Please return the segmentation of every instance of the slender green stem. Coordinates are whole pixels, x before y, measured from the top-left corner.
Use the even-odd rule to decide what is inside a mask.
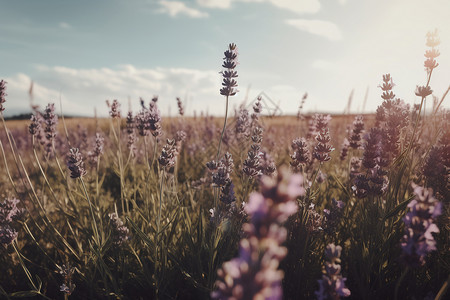
[[[95,241],[98,247],[100,246],[100,241],[99,234],[97,226],[97,224],[95,216],[93,209],[92,203],[88,194],[86,186],[83,179],[80,176],[80,181],[81,181],[84,192],[89,204],[90,210],[92,216],[93,222],[94,235]]]
[[[164,185],[165,173],[165,169],[163,168],[162,172],[160,189],[159,206],[158,216],[157,225],[157,234],[160,234],[160,227],[161,219],[162,207],[163,189]]]
[[[224,123],[221,135],[220,137],[218,149],[216,157],[216,161],[220,160],[219,159],[221,147],[222,142],[224,133],[226,129],[227,119],[228,112],[228,108],[229,96],[226,96],[226,107]]]

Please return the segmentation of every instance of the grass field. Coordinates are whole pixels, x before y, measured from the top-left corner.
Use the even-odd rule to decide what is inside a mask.
[[[440,106],[444,98],[434,101],[433,111],[425,113],[422,105],[431,95],[430,82],[435,60],[436,37],[428,36],[427,67],[428,83],[415,89],[421,104],[411,107],[394,95],[393,80],[389,74],[380,76],[380,105],[376,113],[365,115],[310,115],[267,117],[258,99],[249,110],[241,108],[223,118],[183,116],[164,118],[158,111],[158,98],[143,102],[138,114],[124,112],[116,100],[110,104],[110,119],[58,118],[54,104],[35,111],[30,121],[4,121],[1,132],[0,213],[0,297],[5,299],[24,298],[51,299],[320,299],[445,299],[450,278],[449,221],[450,113]],[[235,92],[234,48],[231,44],[225,53],[222,94],[224,108]],[[6,83],[2,80],[0,106],[7,110]]]

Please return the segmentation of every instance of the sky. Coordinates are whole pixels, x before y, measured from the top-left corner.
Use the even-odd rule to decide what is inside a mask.
[[[122,110],[139,110],[139,97],[149,101],[155,95],[159,96],[159,106],[163,115],[175,115],[177,111],[176,97],[181,97],[188,115],[202,112],[214,115],[224,115],[225,98],[219,94],[223,54],[229,43],[236,43],[239,51],[238,82],[240,92],[230,99],[230,109],[235,108],[243,102],[249,103],[264,91],[267,109],[278,106],[283,114],[296,114],[303,94],[308,93],[303,112],[343,113],[352,93],[351,113],[372,112],[382,103],[380,85],[383,74],[390,73],[395,84],[394,94],[411,105],[420,101],[414,93],[416,86],[426,84],[426,72],[423,66],[427,31],[438,29],[441,41],[439,48],[441,54],[437,59],[439,66],[433,73],[430,84],[436,97],[440,98],[450,85],[450,0],[191,0],[185,1],[163,0],[0,0],[0,78],[7,81],[6,116],[30,111],[30,101],[43,108],[49,103],[55,103],[65,114],[85,116],[106,116],[109,111],[104,101],[117,99],[122,105]],[[32,81],[33,85],[32,99],[28,94]],[[447,98],[443,107],[450,107]]]

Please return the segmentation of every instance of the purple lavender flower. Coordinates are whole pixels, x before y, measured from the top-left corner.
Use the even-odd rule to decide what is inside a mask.
[[[259,122],[259,116],[261,115],[262,109],[262,103],[261,105],[262,97],[260,96],[258,96],[253,106],[253,112],[251,115],[252,123],[252,127],[257,126],[258,126]]]
[[[126,123],[127,134],[132,135],[130,134],[134,133],[135,123],[135,117],[134,119],[133,115],[132,111],[127,112]]]
[[[319,133],[323,130],[327,129],[329,126],[329,122],[331,121],[331,117],[330,115],[316,114],[313,116],[313,120],[315,128],[315,133]]]
[[[20,201],[15,198],[7,198],[4,202],[0,202],[0,245],[8,245],[19,235],[16,229],[17,225],[17,221],[21,216],[23,214],[23,210],[17,207]]]
[[[379,86],[382,90],[383,92],[381,97],[385,100],[392,100],[395,98],[395,94],[392,92],[392,88],[393,88],[395,84],[394,84],[391,76],[389,75],[391,74],[387,74],[383,75],[383,82],[381,86]]]
[[[225,185],[221,187],[220,195],[219,198],[221,202],[226,204],[230,204],[236,201],[236,199],[234,189],[234,185],[231,180],[230,182],[229,182]]]
[[[294,171],[297,172],[301,171],[302,167],[306,165],[310,162],[310,153],[308,149],[308,145],[305,139],[303,138],[295,138],[297,139],[293,140],[291,146],[294,152],[291,156],[290,154],[291,160],[290,165],[292,166]]]
[[[120,102],[119,104],[118,100],[113,100],[112,104],[107,106],[110,107],[110,111],[109,113],[111,117],[115,119],[115,118],[119,118],[121,117]],[[109,100],[107,103],[109,104]]]
[[[332,204],[330,208],[331,209],[324,209],[324,230],[327,234],[331,235],[335,233],[337,231],[337,227],[340,221],[343,214],[343,210],[345,206],[345,203],[334,198],[332,200]]]
[[[340,154],[340,159],[341,161],[345,160],[348,154],[348,152],[350,144],[347,138],[345,138],[343,143],[342,146]]]
[[[275,162],[272,156],[265,150],[261,150],[261,153],[259,158],[260,164],[259,162],[260,168],[259,167],[260,171],[263,175],[271,176],[275,174],[276,168]]]
[[[136,151],[137,150],[135,145],[136,139],[135,128],[136,124],[135,119],[132,112],[130,110],[127,115],[126,124],[127,132],[128,136],[127,147],[133,156],[135,155]]]
[[[161,154],[158,159],[159,165],[167,171],[172,167],[175,165],[176,149],[175,140],[173,139],[167,139],[167,143],[166,144],[163,148]]]
[[[220,94],[226,96],[234,96],[237,92],[237,82],[234,78],[238,77],[237,73],[234,69],[236,68],[237,64],[237,58],[238,54],[236,45],[232,43],[233,44],[229,44],[228,49],[224,53],[225,57],[223,62],[222,67],[226,69],[221,72],[223,78],[222,87],[220,90]]]
[[[436,242],[434,239],[433,233],[439,233],[439,229],[434,222],[442,212],[442,203],[433,197],[432,191],[433,190],[414,185],[414,191],[415,197],[408,205],[409,211],[403,219],[405,226],[405,234],[402,239],[401,243],[402,251],[403,249],[402,260],[408,265],[414,267],[425,265],[426,257],[431,251],[436,250]]]
[[[250,136],[250,120],[249,113],[247,109],[241,108],[238,112],[238,116],[236,120],[235,126],[235,130],[237,138],[240,139]]]
[[[316,137],[316,141],[317,139],[318,143],[314,148],[313,157],[322,163],[323,162],[329,161],[331,158],[329,154],[333,151],[334,151],[334,149],[331,144],[328,143],[331,141],[328,128],[323,128],[319,131],[319,133]]]
[[[231,174],[233,170],[234,165],[231,153],[227,152],[224,156],[219,162],[213,161],[208,162],[207,165],[208,169],[212,172],[212,182],[217,186],[221,187],[226,185],[231,182]]]
[[[78,148],[71,148],[69,153],[68,162],[68,167],[71,172],[71,178],[75,179],[86,175],[87,173],[84,167],[84,164],[81,153],[80,153]]]
[[[58,116],[54,113],[55,109],[54,103],[49,103],[45,109],[42,118],[43,116],[45,126],[44,131],[45,137],[47,141],[46,143],[46,147],[47,153],[50,153],[52,148],[53,143],[57,133],[57,128],[56,128],[58,121]]]
[[[68,265],[63,264],[61,267],[57,266],[58,267],[60,271],[59,272],[63,277],[63,283],[60,287],[60,291],[66,293],[67,295],[71,295],[75,289],[76,285],[72,282],[72,278],[75,271],[75,268]]]
[[[150,104],[148,120],[149,124],[149,128],[151,132],[152,135],[156,138],[162,134],[161,127],[161,115],[156,103],[156,102],[158,98],[154,97],[151,102]],[[156,99],[156,101],[153,100]]]
[[[287,255],[287,248],[280,246],[286,240],[287,232],[282,225],[290,215],[294,214],[299,207],[294,200],[305,192],[302,186],[303,179],[300,174],[289,176],[286,170],[280,170],[277,180],[267,177],[261,177],[261,193],[252,193],[244,209],[249,215],[252,221],[243,226],[248,238],[243,238],[240,243],[239,256],[223,264],[222,268],[218,270],[218,278],[215,291],[210,294],[213,299],[282,299],[282,287],[281,283],[284,276],[283,272],[278,270],[279,262]]]
[[[335,246],[334,244],[330,244],[326,247],[325,254],[327,260],[324,264],[322,279],[318,280],[319,286],[319,290],[315,292],[318,300],[331,299],[338,300],[342,297],[348,297],[351,293],[349,289],[345,287],[346,278],[343,278],[340,273],[341,269],[340,262],[341,262],[340,258],[342,247],[340,246]]]
[[[38,115],[32,115],[31,118],[31,122],[29,126],[29,131],[34,137],[41,129],[41,124],[40,119]]]
[[[6,97],[8,94],[6,92],[6,84],[7,82],[3,80],[1,80],[0,83],[0,113],[2,113],[5,109],[2,104],[6,102]]]
[[[437,30],[435,30],[435,31],[427,33],[427,40],[426,45],[431,48],[431,50],[427,50],[425,54],[426,59],[424,63],[425,68],[427,69],[427,73],[429,73],[435,68],[439,65],[436,61],[435,58],[439,56],[440,55],[439,51],[434,47],[437,47],[440,43],[440,39],[439,39]]]
[[[177,104],[179,112],[179,113],[182,117],[184,114],[184,110],[183,105],[180,98],[178,97],[175,99],[177,100]]]
[[[130,239],[129,230],[124,224],[122,220],[120,219],[116,213],[111,213],[109,214],[108,215],[110,220],[111,226],[111,238],[112,240],[114,245],[118,245],[119,246],[123,244],[125,242]]]
[[[364,130],[364,124],[363,117],[361,116],[356,116],[353,125],[352,133],[349,139],[349,146],[354,149],[357,149],[361,147],[361,140],[362,134]]]
[[[89,157],[92,164],[96,165],[98,162],[99,157],[103,154],[104,146],[104,138],[98,133],[96,133],[95,141],[93,150],[88,152],[88,157]]]
[[[308,215],[306,224],[306,230],[311,234],[315,234],[321,232],[323,229],[323,216],[322,216],[316,211],[315,206],[312,202],[307,209]]]
[[[263,128],[257,127],[253,129],[252,138],[253,143],[251,146],[246,159],[243,164],[243,170],[244,174],[245,174],[251,178],[254,178],[261,175],[260,164],[260,158],[262,153],[261,150],[261,145],[263,132]]]

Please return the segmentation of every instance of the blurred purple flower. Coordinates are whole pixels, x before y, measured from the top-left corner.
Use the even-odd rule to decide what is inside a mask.
[[[87,173],[84,167],[84,164],[82,156],[78,148],[71,148],[69,151],[68,163],[68,167],[71,172],[71,178],[78,178],[86,175]]]
[[[347,297],[351,295],[351,293],[349,289],[345,287],[346,278],[343,278],[340,273],[341,269],[340,262],[340,258],[342,247],[340,246],[336,246],[333,244],[328,244],[325,251],[326,260],[324,264],[322,279],[318,280],[319,286],[319,290],[315,292],[317,299],[322,300],[329,299],[338,300],[342,297]]]
[[[424,265],[426,260],[426,256],[432,251],[436,250],[436,242],[434,239],[433,233],[439,233],[439,229],[434,222],[442,213],[442,203],[433,197],[431,189],[426,189],[420,186],[414,185],[414,191],[415,197],[408,205],[409,211],[403,219],[405,226],[405,234],[402,239],[401,246],[403,250],[402,259],[409,266],[415,267]]]

